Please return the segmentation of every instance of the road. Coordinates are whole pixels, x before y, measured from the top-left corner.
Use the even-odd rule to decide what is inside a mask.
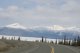
[[[30,48],[29,49],[25,47],[26,48],[22,48],[18,50],[18,49],[12,52],[13,51],[10,52],[6,52],[9,53],[80,53],[80,50],[79,49],[75,49],[75,46],[74,48],[69,46],[60,45],[56,45],[44,44],[45,43],[38,45],[34,47]]]
[[[49,45],[45,44],[41,44],[38,49],[34,50],[36,51],[29,52],[32,53],[51,53],[51,47]]]
[[[37,49],[35,51],[29,52],[32,53],[80,53],[80,50],[79,49],[75,50],[77,48],[70,47],[70,46],[58,45],[47,45],[49,44],[46,45],[44,44],[42,45]]]
[[[55,45],[53,46],[54,48],[54,53],[80,53],[79,48],[77,51],[76,48],[73,48],[69,46],[59,45]]]

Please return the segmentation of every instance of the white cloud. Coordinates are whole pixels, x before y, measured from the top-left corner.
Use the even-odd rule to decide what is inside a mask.
[[[20,9],[16,6],[12,6],[14,5],[10,6],[6,7],[8,8],[4,8],[4,10],[1,10],[0,15],[1,19],[2,18],[6,17],[4,18],[8,17],[11,17],[12,19],[12,17],[17,15],[17,11]],[[1,9],[3,9],[2,7]]]
[[[48,20],[56,20],[56,23],[58,21],[62,22],[66,22],[67,24],[68,20],[70,23],[72,19],[72,22],[77,22],[73,20],[79,20],[80,18],[79,19],[80,15],[80,8],[79,4],[80,6],[80,1],[78,0],[33,0],[35,1],[31,0],[29,1],[33,2],[34,3],[32,4],[37,3],[36,5],[37,6],[32,9],[29,9],[17,6],[18,5],[11,5],[4,9],[4,11],[1,10],[4,8],[0,8],[1,13],[0,11],[0,17],[12,17],[10,18],[15,17],[24,18],[31,19],[35,19],[39,20],[40,19],[44,19],[46,22],[46,18]],[[31,7],[33,7],[32,5]]]
[[[3,8],[0,8],[0,11],[3,11]]]
[[[80,13],[79,11],[80,11],[80,7],[79,7],[79,4],[77,3],[77,1],[75,2],[75,0],[68,0],[67,1],[66,0],[64,1],[66,3],[62,5],[58,10],[57,8],[52,8],[50,6],[53,6],[53,7],[58,7],[57,4],[56,5],[53,5],[55,1],[57,3],[57,1],[54,0],[34,0],[35,2],[40,3],[34,8],[35,9],[27,10],[27,9],[24,9],[22,10],[18,6],[14,6],[14,5],[10,6],[7,7],[6,11],[3,13],[8,15],[8,14],[11,15],[13,13],[14,16],[17,12],[19,17],[19,14],[22,14],[24,17],[25,15],[30,16],[33,15],[34,16],[35,13],[36,15],[43,16],[44,18],[45,16],[50,16],[50,17],[73,17],[73,15],[70,15],[71,13],[77,13],[75,14],[77,17],[78,13]],[[47,4],[42,6],[42,7],[41,4]],[[53,3],[52,5],[51,3]],[[8,12],[6,13],[6,12]],[[7,13],[9,13],[7,14]],[[32,1],[32,0],[31,0]],[[40,4],[40,5],[39,4]],[[49,6],[48,6],[49,5]],[[20,16],[21,16],[21,15]]]
[[[8,11],[12,11],[13,12],[18,10],[18,7],[13,5],[12,6],[8,6],[7,9]]]

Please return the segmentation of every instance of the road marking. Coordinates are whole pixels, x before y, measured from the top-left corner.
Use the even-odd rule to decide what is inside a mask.
[[[51,51],[51,53],[54,53],[54,48],[52,48]]]

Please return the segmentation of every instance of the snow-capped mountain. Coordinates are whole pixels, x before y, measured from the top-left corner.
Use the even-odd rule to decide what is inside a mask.
[[[32,29],[36,30],[34,29],[41,30],[65,30],[65,28],[61,26],[57,25],[52,25],[54,26],[35,26],[30,28]]]
[[[11,24],[4,27],[0,27],[0,35],[4,35],[15,36],[20,36],[33,37],[42,37],[43,36],[49,38],[61,38],[65,35],[69,38],[78,37],[76,36],[80,35],[80,28],[74,27],[63,27],[58,25],[48,26],[38,26],[30,27],[26,27],[18,23],[13,23],[15,24]]]
[[[12,28],[16,28],[25,29],[27,28],[18,23],[14,23],[14,24],[7,25],[6,27]]]

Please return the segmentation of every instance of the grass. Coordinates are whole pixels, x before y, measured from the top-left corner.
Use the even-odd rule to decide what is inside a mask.
[[[12,49],[12,50],[16,48],[29,47],[36,45],[36,43],[32,42],[24,41],[12,40],[0,40],[0,52],[4,52]]]

